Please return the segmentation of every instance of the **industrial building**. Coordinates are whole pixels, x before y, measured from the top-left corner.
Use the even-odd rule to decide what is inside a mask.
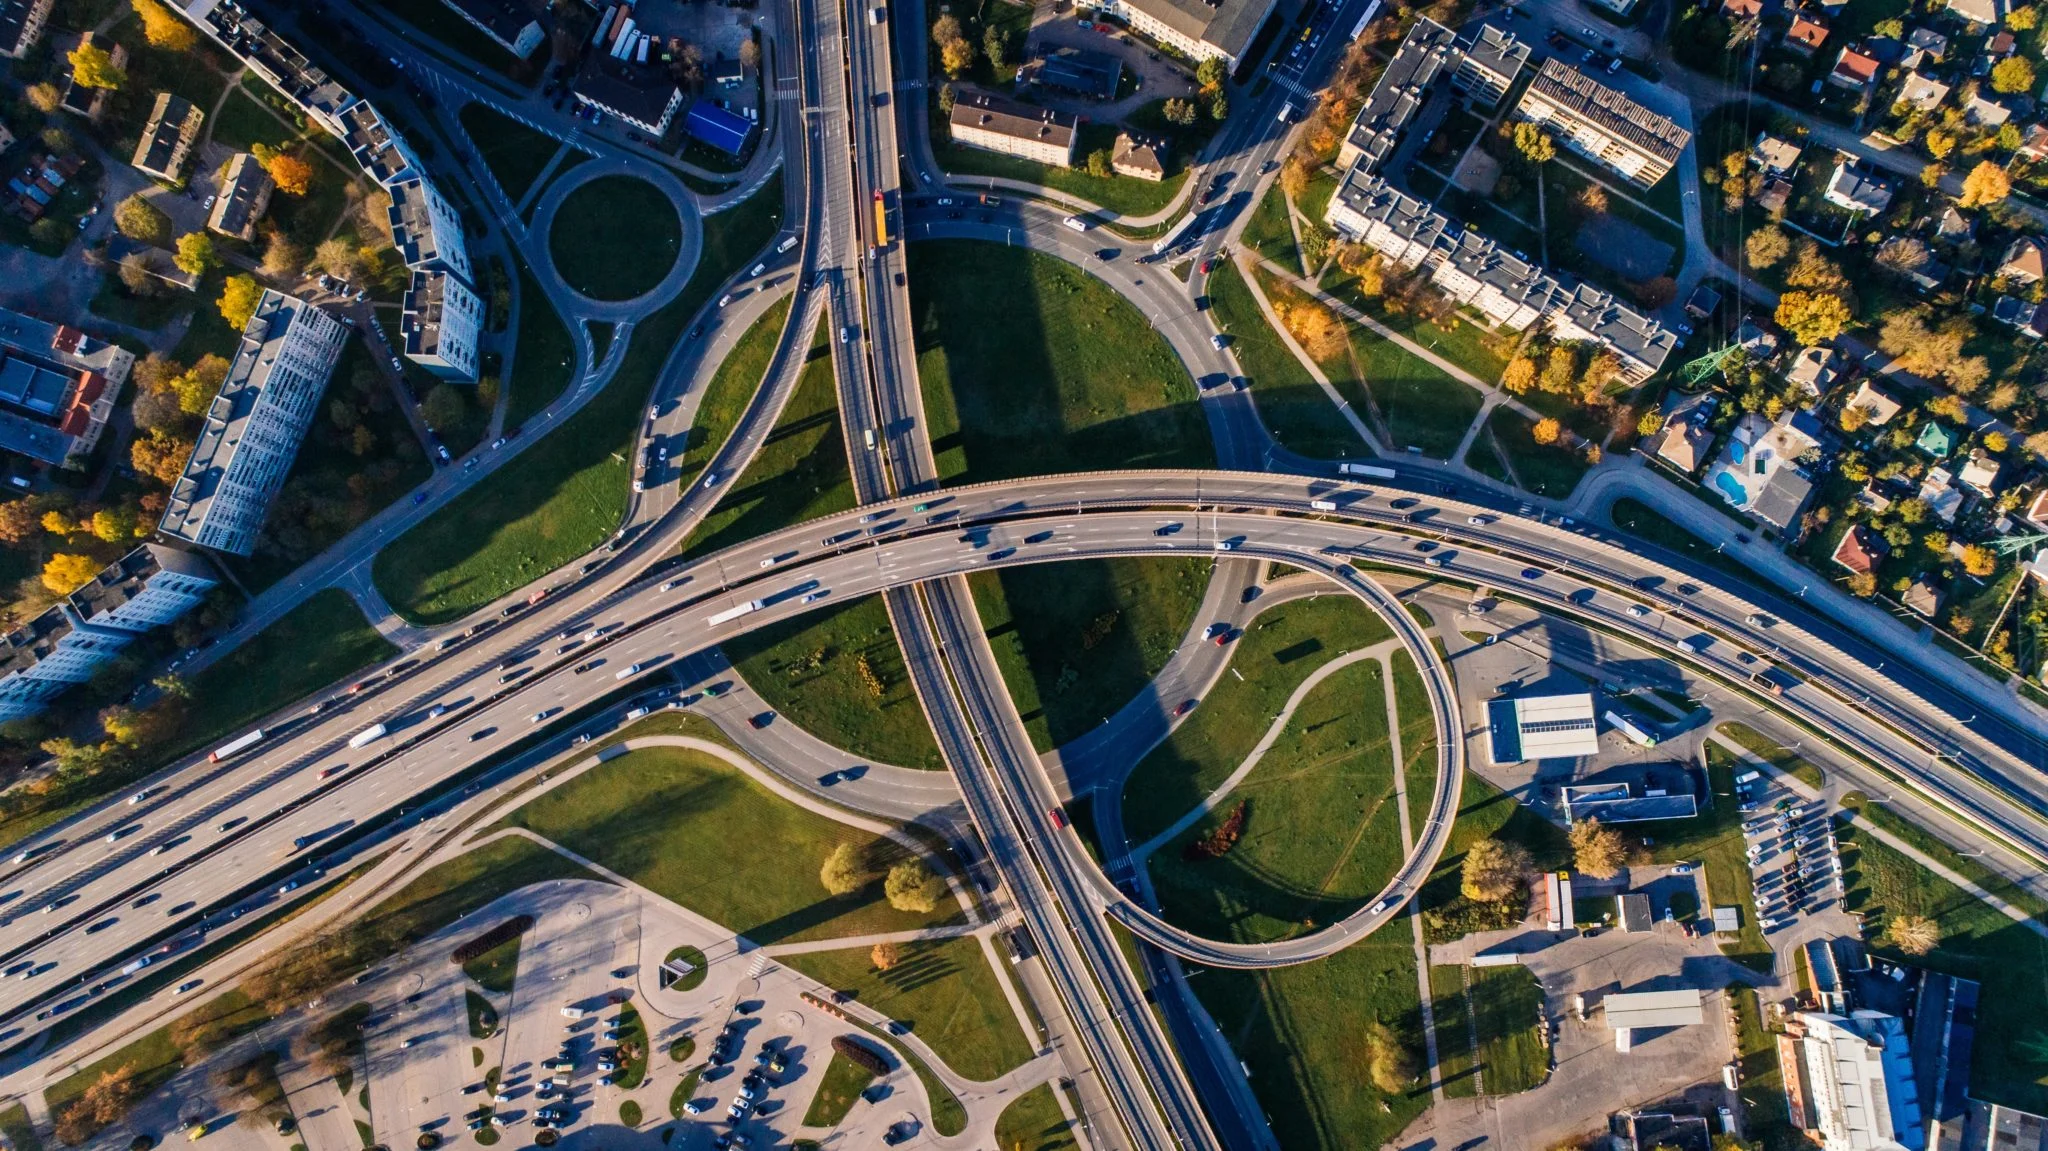
[[[1489,754],[1492,762],[1501,765],[1537,760],[1591,756],[1598,751],[1598,730],[1591,693],[1566,694],[1490,700],[1487,705]]]
[[[1927,1134],[1904,1020],[1874,1010],[1856,1010],[1847,1015],[1808,1011],[1794,1016],[1798,1029],[1789,1036],[1797,1060],[1784,1066],[1790,1095],[1795,1077],[1798,1096],[1804,1100],[1809,1132],[1818,1137],[1826,1151],[1924,1151]]]
[[[685,131],[692,138],[736,158],[744,152],[753,135],[754,123],[709,100],[698,100],[691,108],[685,120]]]
[[[0,448],[49,464],[61,466],[89,455],[103,432],[135,360],[134,354],[116,345],[94,339],[75,327],[50,323],[0,309]]]
[[[1607,1025],[1615,1034],[1616,1050],[1625,1052],[1631,1048],[1634,1032],[1700,1025],[1706,1020],[1701,991],[1694,989],[1609,994],[1601,1004]]]
[[[319,401],[350,332],[340,320],[302,300],[271,290],[265,292],[243,333],[239,347],[220,390],[209,407],[191,457],[173,488],[159,529],[167,536],[239,556],[252,555],[271,503],[284,482],[310,424],[319,411]]]
[[[1698,813],[1697,798],[1689,791],[1672,795],[1667,789],[1647,788],[1639,796],[1630,784],[1624,782],[1568,785],[1561,788],[1561,803],[1568,824],[1589,818],[1608,824],[1696,817]]]

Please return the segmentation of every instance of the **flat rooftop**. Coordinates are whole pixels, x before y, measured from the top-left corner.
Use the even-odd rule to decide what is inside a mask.
[[[1608,1026],[1613,1029],[1662,1028],[1696,1025],[1705,1022],[1701,991],[1695,989],[1682,990],[1610,994],[1601,1002]]]

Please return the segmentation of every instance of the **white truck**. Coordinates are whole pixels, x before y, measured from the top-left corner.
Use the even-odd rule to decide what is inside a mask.
[[[349,739],[348,746],[352,748],[359,749],[383,737],[388,733],[385,724],[379,723],[361,731]]]
[[[209,762],[218,763],[230,757],[255,746],[263,741],[265,734],[263,730],[259,728],[233,740],[214,750],[209,756]]]
[[[1339,465],[1339,474],[1367,476],[1380,479],[1391,480],[1397,478],[1397,473],[1392,469],[1375,465],[1346,462]]]
[[[764,605],[762,600],[752,600],[738,606],[720,611],[706,618],[706,625],[714,626],[734,620],[758,610]]]

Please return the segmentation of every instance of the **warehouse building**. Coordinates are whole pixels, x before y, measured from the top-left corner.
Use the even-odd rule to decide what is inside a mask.
[[[1497,699],[1488,702],[1488,743],[1491,762],[1501,765],[1548,759],[1586,757],[1598,752],[1598,730],[1591,693],[1568,694]]]

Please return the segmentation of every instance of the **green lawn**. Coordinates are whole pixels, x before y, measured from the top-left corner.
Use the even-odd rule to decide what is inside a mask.
[[[630,479],[632,446],[656,377],[690,318],[729,276],[773,238],[782,208],[782,181],[777,175],[744,204],[705,219],[705,251],[695,274],[676,300],[637,324],[614,379],[574,416],[525,451],[490,483],[477,485],[380,551],[373,572],[387,601],[413,621],[430,624],[451,621],[570,562],[605,541],[622,519]]]
[[[1136,308],[1098,281],[1063,261],[1019,248],[967,241],[940,241],[911,245],[908,263],[924,404],[940,477],[949,484],[1114,467],[1214,467],[1214,450],[1188,373]]]
[[[208,131],[213,142],[233,151],[249,151],[258,143],[274,148],[284,148],[299,138],[300,133],[274,116],[266,106],[261,93],[270,90],[266,84],[252,77],[228,93],[218,111],[209,116],[203,126]]]
[[[1477,1094],[1476,1069],[1469,999],[1464,984],[1465,968],[1461,965],[1432,965],[1430,969],[1431,1001],[1438,1060],[1437,1076],[1446,1097],[1472,1097]]]
[[[1409,809],[1411,835],[1419,839],[1426,823],[1438,776],[1438,751],[1436,725],[1423,682],[1412,657],[1404,651],[1392,655],[1391,663],[1399,717],[1404,779]]]
[[[724,650],[749,685],[782,717],[832,745],[860,757],[920,770],[944,770],[943,759],[910,683],[883,599],[873,595],[834,604],[751,631],[724,644]]]
[[[881,898],[883,872],[904,855],[897,845],[784,801],[724,761],[691,749],[660,747],[632,751],[543,794],[518,809],[503,825],[525,827],[761,944],[910,929],[952,921],[961,913],[948,899],[930,916],[896,911]],[[849,896],[829,896],[819,881],[819,867],[839,843],[853,843],[873,870],[872,881]]]
[[[173,1041],[170,1026],[150,1031],[113,1052],[50,1084],[43,1092],[53,1120],[60,1120],[71,1104],[104,1075],[111,1073],[135,1085],[134,1095],[138,1100],[156,1091],[183,1069],[188,1055]],[[232,991],[219,996],[197,1009],[209,1038],[224,1041],[269,1021],[269,1017],[238,992]]]
[[[1277,179],[1270,186],[1248,220],[1241,236],[1242,243],[1266,257],[1282,263],[1291,269],[1299,268],[1300,259],[1291,224],[1286,197]]]
[[[1290,695],[1316,669],[1342,653],[1389,639],[1391,632],[1372,610],[1351,596],[1334,593],[1266,610],[1233,644],[1232,673],[1224,675],[1198,708],[1135,768],[1125,786],[1123,813],[1126,832],[1132,842],[1141,842],[1166,829],[1224,781],[1262,737]]]
[[[1737,1011],[1737,1050],[1746,1132],[1770,1151],[1792,1151],[1812,1146],[1790,1125],[1775,1037],[1765,1026],[1756,988],[1734,983],[1726,989]]]
[[[1498,922],[1488,916],[1483,905],[1471,905],[1461,896],[1459,877],[1465,854],[1474,842],[1493,836],[1528,847],[1539,869],[1552,869],[1564,865],[1569,855],[1563,829],[1525,807],[1481,777],[1468,771],[1461,784],[1460,803],[1449,843],[1416,899],[1423,912],[1426,938],[1432,943],[1453,940],[1475,929],[1510,927],[1520,918],[1520,907],[1515,908],[1512,922]]]
[[[758,392],[786,323],[792,297],[786,297],[776,302],[744,332],[718,367],[700,399],[685,444],[670,447],[682,485],[690,484],[722,447]]]
[[[42,1151],[42,1146],[24,1105],[17,1102],[0,1111],[0,1136],[4,1136],[14,1151]]]
[[[1165,918],[1205,937],[1260,942],[1296,936],[1341,919],[1371,899],[1393,875],[1404,856],[1387,731],[1384,676],[1378,660],[1366,660],[1337,670],[1307,696],[1278,740],[1246,778],[1213,811],[1150,857],[1149,868]],[[1190,860],[1185,851],[1217,829],[1240,802],[1246,804],[1242,838],[1222,857]]]
[[[1817,790],[1821,789],[1825,782],[1821,769],[1806,758],[1786,749],[1776,741],[1742,723],[1730,721],[1718,725],[1719,733],[1739,745],[1752,754],[1772,764],[1781,772],[1791,776]]]
[[[517,935],[462,965],[465,974],[486,990],[499,995],[509,995],[513,991],[521,942]]]
[[[1413,446],[1434,459],[1449,459],[1484,403],[1481,393],[1399,344],[1361,326],[1353,326],[1352,349],[1367,388],[1384,419],[1387,433],[1395,446]]]
[[[636,176],[606,176],[577,187],[562,203],[552,223],[549,238],[550,252],[560,277],[574,290],[594,300],[631,300],[643,295],[662,282],[681,254],[682,227],[675,207],[663,191]]]
[[[1040,1084],[1009,1102],[998,1117],[995,1135],[996,1151],[1077,1151],[1079,1145],[1072,1133],[1072,1123],[1060,1109],[1051,1084]]]
[[[510,374],[504,384],[509,388],[504,427],[516,427],[557,399],[568,388],[574,367],[575,343],[570,332],[522,259],[519,263],[519,325]]]
[[[744,473],[728,485],[718,504],[685,544],[685,554],[703,555],[787,526],[850,508],[856,503],[849,473],[832,365],[827,321],[821,318],[795,389],[776,424]],[[748,339],[771,351],[780,326],[758,325]],[[758,350],[750,349],[749,361],[758,358]]]
[[[1521,487],[1537,495],[1560,499],[1570,495],[1589,468],[1581,453],[1555,444],[1538,444],[1533,437],[1534,423],[1508,407],[1495,408],[1486,425]],[[1476,444],[1472,454],[1477,455],[1481,449]]]
[[[1283,447],[1319,458],[1370,455],[1370,449],[1357,437],[1334,404],[1265,318],[1250,288],[1232,261],[1219,261],[1207,282],[1214,320],[1230,338],[1230,350],[1249,383],[1261,420]]]
[[[1843,860],[1846,910],[1864,917],[1874,950],[1893,958],[1901,958],[1881,942],[1881,930],[1894,914],[1919,914],[1936,919],[1942,940],[1932,953],[1909,962],[1982,982],[1981,1002],[1996,1009],[1978,1011],[1971,1069],[1971,1096],[2038,1114],[2048,1110],[2048,1023],[2048,941],[1856,828],[1837,822]]]
[[[1184,165],[1163,181],[1153,182],[1120,175],[1101,177],[1090,175],[1084,166],[1063,168],[1015,157],[952,144],[943,120],[936,120],[936,101],[932,105],[937,126],[932,135],[934,155],[945,172],[968,177],[981,176],[1012,179],[1039,184],[1084,200],[1110,212],[1125,216],[1146,216],[1166,208],[1188,178]],[[1107,124],[1083,124],[1077,144],[1077,162],[1084,161],[1087,152],[1112,145],[1119,129]]]
[[[1294,1151],[1336,1151],[1392,1145],[1396,1135],[1430,1105],[1426,1084],[1390,1094],[1376,1090],[1366,1072],[1361,1036],[1374,1020],[1388,1025],[1421,1065],[1424,1051],[1413,944],[1406,931],[1391,929],[1359,942],[1324,960],[1262,972],[1207,970],[1190,983],[1250,1073],[1250,1082],[1281,1146]]]
[[[1495,383],[1503,372],[1520,335],[1510,332],[1496,333],[1473,321],[1468,313],[1459,312],[1440,323],[1392,310],[1383,297],[1365,297],[1356,279],[1332,264],[1325,271],[1321,282],[1325,290],[1481,380]],[[1431,373],[1439,369],[1424,368]]]
[[[1691,861],[1703,863],[1710,906],[1735,905],[1741,910],[1742,930],[1734,942],[1723,942],[1720,948],[1732,958],[1764,972],[1772,968],[1772,953],[1754,919],[1752,874],[1745,855],[1742,816],[1733,801],[1736,759],[1710,743],[1705,748],[1709,785],[1708,805],[1693,819],[1628,824],[1626,833],[1656,842],[1648,850],[1653,861],[1660,863]]]
[[[1760,586],[1752,571],[1738,559],[1717,550],[1662,513],[1637,500],[1624,498],[1616,501],[1609,511],[1616,527],[1651,543],[1709,567]],[[1716,496],[1711,502],[1720,503]]]
[[[867,947],[784,955],[784,963],[835,989],[852,992],[861,1004],[903,1023],[958,1074],[975,1082],[992,1080],[1030,1060],[1034,1049],[1019,1027],[995,971],[989,965],[977,940],[970,937],[902,944],[900,961],[887,972],[875,970]]]
[[[1116,558],[1011,567],[970,573],[969,584],[998,667],[1037,750],[1049,751],[1093,729],[1149,684],[1185,634],[1200,603],[1212,565],[1207,558]]]
[[[192,696],[182,745],[194,748],[221,737],[276,709],[345,678],[360,669],[397,655],[399,650],[370,627],[353,601],[341,589],[329,588],[317,592],[222,659],[191,677]]]
[[[630,1090],[640,1085],[646,1076],[651,1051],[650,1040],[646,1027],[636,1008],[630,1002],[621,1005],[618,1014],[620,1065],[616,1082],[622,1090]]]
[[[1480,1068],[1486,1094],[1500,1096],[1531,1090],[1549,1077],[1548,1050],[1542,1036],[1543,992],[1535,977],[1524,967],[1516,965],[1471,969],[1470,1009],[1477,1029]]]
[[[553,158],[561,143],[557,139],[502,114],[482,102],[464,105],[459,114],[460,122],[508,199],[515,205],[519,203]]]
[[[1899,816],[1879,802],[1864,802],[1853,807],[1857,815],[1877,827],[1906,841],[1910,846],[2035,919],[2048,923],[2048,901],[1987,866],[1978,857],[1965,855],[1924,828]]]
[[[852,1109],[861,1094],[876,1078],[873,1072],[834,1051],[803,1120],[803,1126],[830,1128],[838,1126]]]
[[[498,1014],[487,998],[473,989],[465,988],[465,1000],[470,1033],[473,1039],[487,1040],[496,1032],[498,1025]]]

